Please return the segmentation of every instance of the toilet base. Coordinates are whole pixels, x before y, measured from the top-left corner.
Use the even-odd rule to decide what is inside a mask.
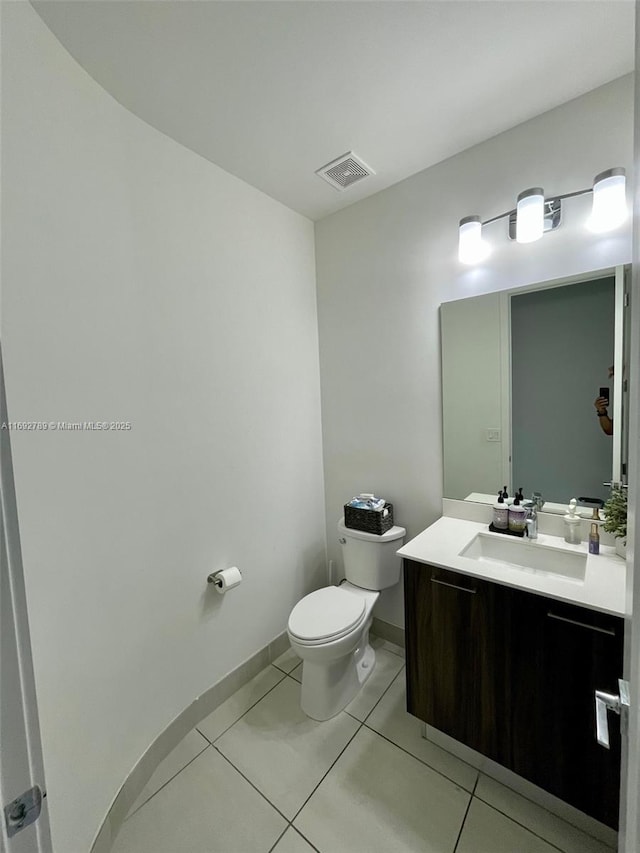
[[[305,714],[313,719],[320,721],[328,720],[343,710],[356,695],[375,669],[375,652],[369,642],[369,627],[367,626],[356,649],[344,656],[332,661],[319,663],[305,659],[303,665],[301,707]]]

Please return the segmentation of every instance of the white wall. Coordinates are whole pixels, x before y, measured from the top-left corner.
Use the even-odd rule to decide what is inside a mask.
[[[283,631],[293,603],[326,579],[313,224],[140,122],[97,86],[67,54],[27,3],[3,3],[2,271],[4,340],[9,411],[12,421],[131,421],[131,432],[13,432],[17,494],[54,843],[59,853],[86,853],[115,792],[150,742],[197,696]],[[209,571],[235,564],[244,572],[244,584],[223,598],[205,584]]]
[[[478,214],[485,220],[512,208],[519,191],[539,184],[550,196],[589,187],[596,173],[614,165],[632,168],[633,78],[628,75],[451,158],[316,224],[316,259],[321,362],[323,427],[329,556],[340,563],[334,532],[343,501],[359,490],[374,491],[393,501],[398,521],[412,537],[441,514],[442,463],[440,364],[437,307],[444,301],[610,267],[630,260],[630,226],[598,239],[584,229],[590,196],[567,201],[562,227],[530,246],[508,242],[504,220],[487,228],[487,237],[494,246],[493,254],[480,268],[466,269],[457,262],[457,225],[463,215]],[[401,588],[383,593],[377,608],[378,617],[403,625]]]

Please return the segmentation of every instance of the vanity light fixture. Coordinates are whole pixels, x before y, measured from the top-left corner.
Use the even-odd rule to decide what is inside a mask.
[[[534,242],[542,237],[544,229],[544,190],[538,187],[525,190],[518,195],[516,211],[516,240],[520,243]]]
[[[469,216],[461,220],[459,226],[459,259],[462,263],[471,265],[480,262],[486,258],[490,252],[489,245],[482,239],[482,224],[479,216]]]
[[[613,168],[596,175],[593,186],[593,202],[592,213],[588,223],[590,230],[599,233],[610,231],[618,227],[626,218],[625,184],[626,184],[625,172],[624,168]]]
[[[544,232],[557,228],[561,220],[561,202],[566,199],[590,193],[594,195],[591,215],[587,223],[588,228],[597,233],[610,231],[620,226],[627,218],[625,169],[617,166],[595,176],[593,187],[545,199],[542,187],[526,189],[517,196],[517,208],[482,222],[479,216],[468,216],[459,221],[459,261],[466,264],[474,264],[483,261],[490,253],[490,247],[482,237],[482,227],[500,219],[509,218],[509,237],[520,243],[534,242],[542,237]]]

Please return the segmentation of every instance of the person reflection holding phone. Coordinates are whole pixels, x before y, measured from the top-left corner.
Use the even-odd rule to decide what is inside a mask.
[[[607,435],[613,435],[613,420],[609,417],[607,409],[609,405],[609,401],[608,397],[602,396],[603,388],[600,389],[601,395],[596,398],[594,404],[601,429]],[[610,380],[614,374],[614,369],[612,365],[608,371],[608,376]]]

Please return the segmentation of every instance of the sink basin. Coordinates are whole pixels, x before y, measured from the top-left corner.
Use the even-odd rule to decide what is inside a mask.
[[[504,536],[493,534],[478,533],[470,543],[458,555],[480,562],[511,568],[516,570],[557,576],[580,582],[585,580],[587,557],[586,553],[581,553]]]

